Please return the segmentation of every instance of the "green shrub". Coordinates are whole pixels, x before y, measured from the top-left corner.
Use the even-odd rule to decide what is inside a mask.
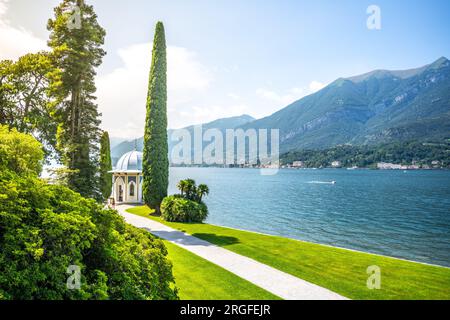
[[[167,259],[167,251],[163,243],[145,231],[126,224],[123,218],[114,210],[105,210],[93,200],[84,198],[64,186],[47,184],[36,176],[41,159],[37,155],[40,149],[39,144],[30,143],[30,136],[2,130],[0,144],[1,159],[0,164],[0,299],[31,300],[94,299],[128,299],[132,300],[145,299],[177,299],[177,294],[172,273],[172,265]],[[68,267],[72,265],[79,266],[81,273],[81,286],[79,290],[71,290],[67,288]],[[26,143],[31,149],[24,153]]]
[[[180,197],[179,195],[165,197],[162,202],[161,207],[161,216],[164,220],[172,222],[203,222],[206,218],[208,214],[207,206],[203,203],[198,203],[194,201]]]

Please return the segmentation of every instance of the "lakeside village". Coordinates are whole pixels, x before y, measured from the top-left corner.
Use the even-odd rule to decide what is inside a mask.
[[[230,164],[175,164],[171,163],[171,167],[208,167],[231,168],[241,168],[264,169],[324,169],[328,168],[354,170],[362,169],[383,170],[426,170],[447,169],[442,166],[441,162],[436,160],[431,162],[431,165],[423,164],[413,161],[413,164],[399,164],[384,162],[379,162],[375,165],[362,167],[355,166],[347,167],[340,161],[332,161],[328,166],[312,167],[308,166],[304,161],[294,161],[291,163],[287,163],[279,165],[270,163],[264,164],[252,164],[247,162],[240,164],[238,163]]]
[[[199,139],[194,139],[194,145],[192,149],[191,139],[188,130],[179,131],[188,135],[180,140],[178,136],[171,140],[180,142],[172,148],[168,158],[172,167],[208,167],[231,168],[276,169],[323,169],[328,168],[354,170],[360,169],[383,170],[419,170],[450,169],[449,155],[450,151],[450,143],[407,143],[399,146],[395,145],[385,145],[374,148],[366,148],[344,145],[322,150],[302,150],[279,153],[278,133],[271,131],[271,142],[268,143],[265,132],[261,136],[263,140],[249,139],[246,146],[245,134],[239,130],[234,133],[237,138],[237,146],[231,138],[232,143],[228,143],[229,138],[227,133],[225,150],[221,131],[217,130],[214,142],[205,147],[201,144],[197,145]],[[274,154],[268,152],[269,149],[274,150]],[[223,149],[222,153],[215,151]],[[217,146],[216,140],[221,141]],[[194,130],[194,135],[199,133]]]
[[[347,167],[347,170],[364,169],[368,169],[391,170],[423,170],[438,169],[442,169],[440,161],[432,161],[431,166],[426,164],[419,164],[418,162],[414,162],[408,165],[398,164],[383,162],[378,162],[375,167],[359,167],[357,166]],[[282,165],[281,168],[306,168],[304,161],[295,161],[291,164]],[[330,163],[330,166],[325,167],[325,168],[345,168],[340,161],[334,161]],[[324,167],[320,167],[319,169],[324,168]]]

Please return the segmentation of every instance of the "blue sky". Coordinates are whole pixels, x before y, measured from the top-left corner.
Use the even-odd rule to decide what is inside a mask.
[[[311,93],[339,77],[355,75],[377,69],[400,69],[416,67],[432,62],[441,56],[450,57],[450,1],[359,0],[283,1],[230,0],[226,1],[186,0],[145,1],[85,0],[95,7],[100,22],[107,32],[105,47],[108,52],[97,78],[99,107],[103,114],[103,127],[111,132],[111,136],[135,137],[142,132],[151,42],[156,21],[161,20],[165,23],[169,62],[169,124],[173,128],[246,113],[259,118],[270,114],[303,96]],[[0,58],[13,58],[19,54],[41,48],[48,36],[45,24],[58,0],[0,0]],[[377,4],[381,10],[381,30],[369,30],[366,25],[368,5]]]

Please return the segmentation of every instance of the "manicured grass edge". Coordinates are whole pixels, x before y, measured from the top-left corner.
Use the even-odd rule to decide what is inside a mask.
[[[132,208],[131,213],[151,219],[173,228],[193,235],[234,252],[243,255],[280,270],[353,299],[406,299],[410,300],[425,299],[450,299],[450,269],[445,267],[437,266],[347,249],[313,243],[254,232],[207,224],[197,224],[175,223],[162,221],[160,217],[151,216],[148,207]],[[366,283],[368,276],[365,269],[371,265],[378,265],[382,268],[383,279],[382,290],[368,290]],[[238,242],[234,243],[227,240],[234,237]]]
[[[168,251],[168,259],[173,263],[173,271],[176,286],[179,290],[179,295],[181,300],[280,300],[279,297],[267,291],[223,268],[205,259],[200,257],[189,251],[174,244],[167,240],[161,239],[165,245]]]

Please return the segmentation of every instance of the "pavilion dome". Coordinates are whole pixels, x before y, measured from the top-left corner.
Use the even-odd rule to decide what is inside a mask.
[[[142,152],[134,151],[130,151],[132,152],[125,153],[118,161],[114,170],[114,171],[119,172],[138,171],[142,171],[142,162],[143,154]]]

